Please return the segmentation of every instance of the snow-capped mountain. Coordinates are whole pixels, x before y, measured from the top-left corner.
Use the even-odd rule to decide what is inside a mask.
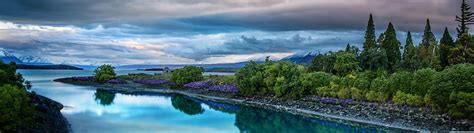
[[[46,59],[42,57],[34,56],[23,56],[19,58],[24,64],[53,64],[51,63]]]
[[[10,53],[9,52],[4,50],[0,50],[0,60],[5,63],[7,63],[14,62],[18,64],[23,63],[22,61],[15,56]]]
[[[284,58],[282,60],[286,61],[290,61],[299,64],[307,64],[311,63],[311,62],[315,56],[316,55],[321,52],[318,50],[313,50],[311,51],[299,51],[294,54]]]

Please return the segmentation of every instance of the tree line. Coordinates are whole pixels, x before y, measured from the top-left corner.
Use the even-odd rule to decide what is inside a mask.
[[[369,17],[362,50],[349,44],[345,49],[335,52],[329,52],[316,55],[309,67],[288,62],[275,62],[268,60],[264,63],[250,62],[236,73],[236,82],[240,89],[240,94],[245,96],[266,95],[274,95],[278,97],[297,98],[312,95],[326,97],[348,98],[361,101],[388,102],[403,106],[431,106],[435,111],[446,112],[455,118],[474,118],[474,76],[474,42],[474,37],[469,34],[469,25],[474,23],[474,18],[469,5],[463,0],[460,15],[456,17],[455,21],[459,22],[456,39],[452,38],[447,28],[443,31],[443,36],[438,43],[434,34],[431,30],[431,25],[429,19],[427,19],[421,43],[415,47],[410,30],[408,31],[404,47],[397,38],[395,26],[390,22],[385,31],[376,38],[373,16]]]

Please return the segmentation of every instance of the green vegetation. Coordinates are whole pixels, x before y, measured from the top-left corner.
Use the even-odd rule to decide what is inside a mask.
[[[325,97],[334,97],[343,99],[364,100],[375,102],[388,102],[403,106],[430,106],[435,109],[447,113],[456,118],[464,118],[468,117],[472,119],[474,112],[474,65],[470,64],[474,59],[474,38],[469,34],[467,24],[474,24],[473,14],[469,10],[469,6],[463,2],[462,15],[457,20],[461,23],[458,29],[458,39],[454,42],[446,28],[439,44],[431,29],[430,20],[427,20],[421,44],[415,46],[410,32],[407,33],[407,39],[403,49],[397,37],[395,26],[390,22],[385,32],[375,39],[375,28],[372,15],[370,15],[362,51],[348,44],[345,50],[320,54],[316,55],[312,63],[308,68],[288,62],[273,62],[268,60],[264,63],[251,62],[237,72],[235,78],[241,94],[246,96],[265,95],[274,95],[278,97],[293,98],[299,98],[310,95]]]
[[[177,69],[172,73],[171,80],[178,85],[181,86],[187,83],[204,80],[202,75],[204,71],[203,68],[192,66],[186,66],[180,69]]]
[[[113,67],[111,65],[105,64],[100,66],[94,71],[95,75],[95,80],[99,82],[105,82],[109,80],[114,79],[116,76],[116,74]]]
[[[0,131],[7,132],[16,132],[21,129],[35,126],[33,119],[33,110],[34,108],[31,102],[28,92],[26,91],[27,87],[24,86],[24,81],[21,74],[16,73],[16,65],[13,63],[9,64],[5,64],[0,61]],[[31,85],[26,85],[31,89]]]

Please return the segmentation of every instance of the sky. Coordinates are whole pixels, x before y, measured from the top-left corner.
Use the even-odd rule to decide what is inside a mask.
[[[377,33],[384,31],[389,22],[393,23],[397,30],[398,39],[404,45],[407,31],[413,31],[415,44],[420,42],[426,19],[430,19],[433,31],[439,40],[444,27],[448,27],[453,36],[456,36],[455,29],[457,24],[454,20],[455,16],[459,14],[460,0],[129,0],[123,1],[115,0],[3,0],[0,4],[0,50],[5,50],[17,56],[36,56],[44,58],[54,63],[90,65],[91,64],[112,64],[116,65],[139,64],[174,64],[229,63],[253,60],[259,60],[269,56],[273,59],[280,59],[293,54],[308,51],[315,51],[322,52],[342,49],[349,43],[356,46],[361,47],[369,13],[374,15]],[[469,5],[473,5],[474,1],[468,1]]]

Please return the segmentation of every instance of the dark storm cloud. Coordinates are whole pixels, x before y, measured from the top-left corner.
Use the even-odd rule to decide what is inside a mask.
[[[106,0],[3,0],[0,5],[0,19],[21,23],[38,24],[87,26],[93,24],[101,24],[107,27],[125,24],[135,25],[143,30],[132,31],[155,34],[161,34],[176,30],[175,32],[191,32],[214,33],[232,30],[252,29],[274,31],[315,30],[363,30],[366,24],[368,14],[373,13],[376,17],[377,28],[385,28],[388,21],[392,21],[402,31],[410,30],[421,31],[426,18],[431,18],[434,28],[438,33],[443,27],[448,26],[453,29],[455,27],[454,16],[458,14],[459,0],[354,0],[350,1],[344,0],[335,0],[331,1],[323,0],[278,0],[274,1],[252,0],[235,1],[231,0],[160,0],[156,1],[148,0],[132,0],[126,1]],[[474,5],[474,0],[468,2]]]
[[[216,46],[210,45],[201,45],[195,46],[185,45],[173,47],[165,49],[165,52],[182,57],[198,60],[198,61],[206,59],[210,57],[220,57],[228,55],[241,55],[263,53],[292,53],[304,50],[312,51],[317,50],[323,52],[329,50],[335,50],[343,48],[348,43],[358,46],[358,42],[362,41],[359,35],[363,32],[318,32],[314,33],[309,33],[307,37],[299,34],[290,35],[268,36],[259,37],[243,35],[237,38],[225,42],[221,45]],[[288,37],[281,37],[283,36],[290,36]]]

